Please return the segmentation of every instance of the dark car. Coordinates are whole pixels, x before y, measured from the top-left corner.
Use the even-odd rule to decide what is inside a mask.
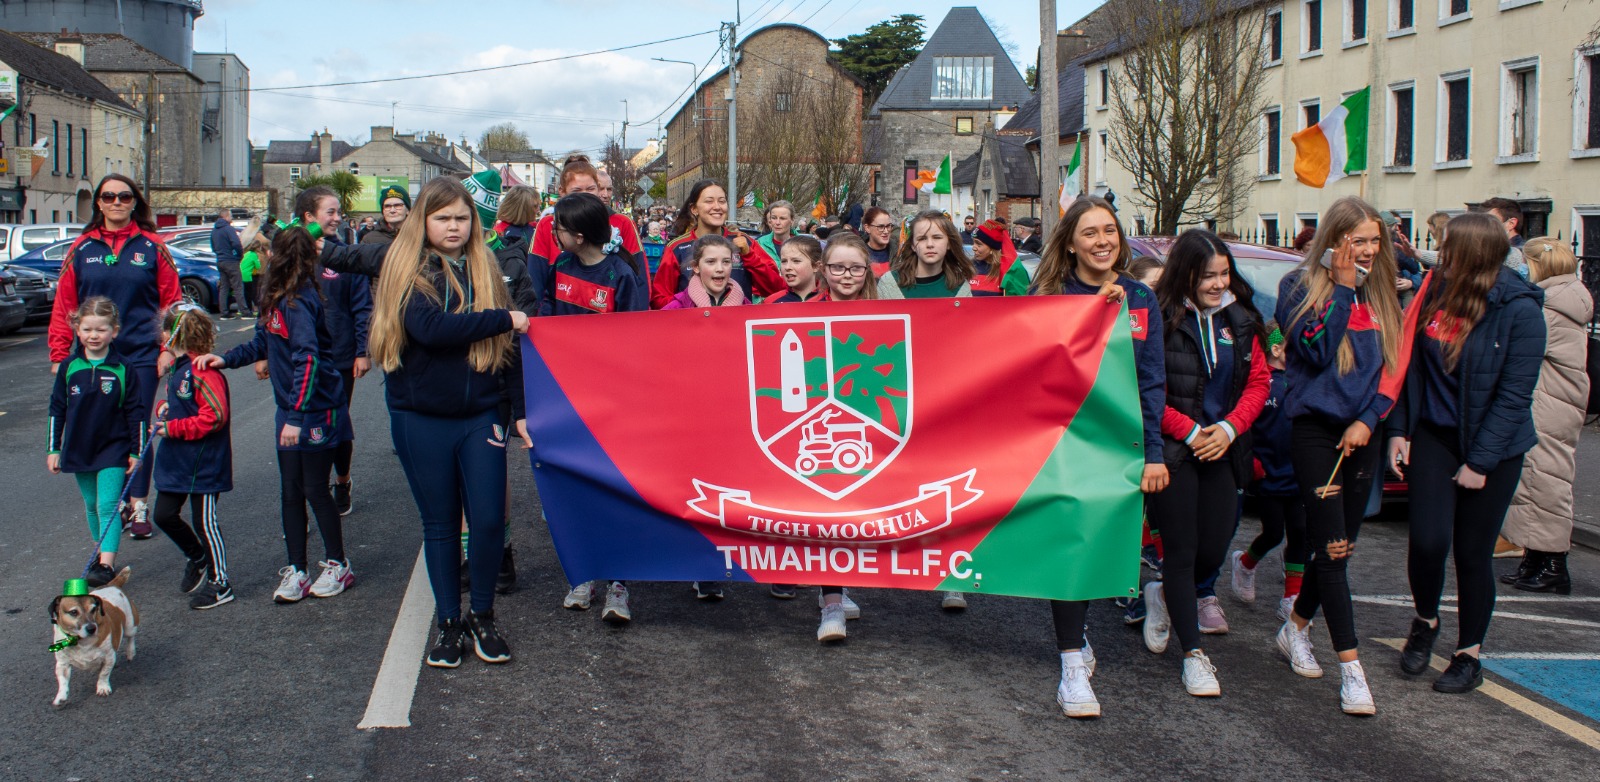
[[[8,334],[15,331],[23,326],[27,318],[27,305],[15,291],[15,277],[8,271],[0,268],[0,335]]]
[[[27,324],[48,323],[55,299],[57,274],[40,271],[26,266],[11,266],[7,264],[0,264],[0,268],[8,272],[13,276],[17,294],[22,298],[27,306]]]
[[[184,296],[209,310],[216,301],[220,277],[214,263],[207,263],[180,249],[168,247],[177,268]],[[26,267],[50,274],[59,274],[61,265],[73,240],[68,239],[36,249],[10,262],[12,266]]]

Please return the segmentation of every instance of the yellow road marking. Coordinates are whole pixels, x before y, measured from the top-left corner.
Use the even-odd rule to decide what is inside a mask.
[[[1485,678],[1478,691],[1563,733],[1596,750],[1600,750],[1600,732],[1580,723],[1507,688]],[[1396,650],[1404,649],[1405,639],[1373,639]],[[1447,666],[1447,661],[1439,655],[1432,655],[1431,668],[1442,672]]]

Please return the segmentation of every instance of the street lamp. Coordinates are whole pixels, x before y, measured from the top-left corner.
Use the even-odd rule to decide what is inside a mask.
[[[693,62],[656,57],[652,60],[668,63],[674,63],[688,65],[691,69],[691,80],[689,86],[689,100],[694,101],[694,89],[696,85],[696,80],[700,71],[700,67]],[[669,181],[671,173],[671,162],[670,157],[663,163],[664,167],[668,173]],[[662,154],[666,155],[668,151],[664,150]],[[691,120],[694,119],[693,113],[691,113]],[[664,147],[665,145],[665,138],[662,141]]]

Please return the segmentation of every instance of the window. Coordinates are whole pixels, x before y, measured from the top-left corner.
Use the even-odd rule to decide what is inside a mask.
[[[1390,0],[1389,30],[1393,32],[1408,32],[1414,30],[1415,22],[1415,0]]]
[[[1308,228],[1314,231],[1318,225],[1319,217],[1318,213],[1312,212],[1307,213],[1299,213],[1296,216],[1300,232]]]
[[[776,104],[775,109],[780,112],[787,112],[791,110],[792,100],[792,94],[785,92],[775,94],[775,100]]]
[[[111,115],[108,113],[103,115],[103,121],[102,125],[103,129],[103,143],[109,145],[111,141],[112,132]]]
[[[1312,99],[1301,102],[1302,116],[1301,130],[1315,125],[1319,123],[1321,119],[1320,104],[1320,99]]]
[[[1094,153],[1094,163],[1095,179],[1097,186],[1106,184],[1107,170],[1108,133],[1102,130],[1098,135],[1098,141]]]
[[[955,121],[955,132],[960,135],[969,135],[973,133],[973,117],[957,117]]]
[[[918,177],[917,160],[905,160],[904,165],[903,194],[902,201],[911,205],[917,202],[919,191],[916,181]]]
[[[1260,175],[1266,177],[1275,177],[1281,174],[1281,110],[1272,107],[1262,114],[1261,129],[1261,150]]]
[[[1470,0],[1439,0],[1439,21],[1440,27],[1470,18]]]
[[[1302,5],[1302,54],[1319,53],[1322,48],[1322,0],[1303,0]]]
[[[33,229],[24,229],[21,235],[21,245],[25,252],[51,244],[59,239],[56,230],[51,228],[37,228]],[[56,212],[52,212],[52,222],[58,222]],[[37,223],[37,211],[33,210],[33,222]]]
[[[1102,67],[1098,69],[1099,87],[1099,100],[1097,106],[1104,109],[1108,104],[1109,96],[1109,71],[1108,67]]]
[[[289,169],[289,179],[291,184],[299,181],[302,176],[302,168],[299,166],[291,166]]]
[[[1137,215],[1135,218],[1135,236],[1147,235],[1147,218],[1143,215]]]
[[[52,120],[52,136],[50,142],[50,153],[53,164],[53,173],[60,174],[60,122],[57,120]]]
[[[1268,64],[1280,63],[1282,59],[1282,9],[1275,9],[1267,13],[1264,36],[1265,36],[1264,46]]]
[[[1387,139],[1388,165],[1392,167],[1409,169],[1413,166],[1415,89],[1413,81],[1390,86],[1389,114]]]
[[[74,146],[74,140],[73,125],[68,122],[66,130],[66,141],[65,156],[67,169],[65,173],[69,176],[73,176]]]
[[[1413,238],[1413,212],[1409,210],[1392,210],[1398,220],[1397,228],[1400,233],[1409,238]]]
[[[1436,163],[1470,165],[1470,71],[1463,71],[1440,76]]]
[[[1278,216],[1275,214],[1262,214],[1259,218],[1262,244],[1273,246],[1281,246]]]
[[[993,57],[934,57],[934,75],[931,97],[935,99],[962,100],[987,100],[993,97]]]
[[[1539,87],[1539,59],[1535,57],[1502,64],[1502,76],[1500,122],[1500,162],[1509,162],[1503,158],[1535,159],[1538,153]]]
[[[1367,34],[1367,17],[1368,9],[1367,0],[1345,0],[1345,43],[1357,43],[1365,41]]]
[[[28,116],[29,120],[29,127],[28,146],[36,143],[38,139],[38,133],[37,118],[35,114],[30,113]]]
[[[1580,255],[1588,257],[1600,256],[1600,207],[1574,207],[1574,213],[1575,233],[1578,238],[1581,251]]]
[[[358,162],[352,161],[349,165],[349,173],[356,176],[360,176],[360,167]]]
[[[80,170],[82,175],[86,178],[90,176],[88,161],[89,157],[88,128],[80,128]]]
[[[1577,157],[1590,156],[1600,156],[1600,45],[1581,48],[1575,52],[1575,76],[1573,88],[1573,155]]]

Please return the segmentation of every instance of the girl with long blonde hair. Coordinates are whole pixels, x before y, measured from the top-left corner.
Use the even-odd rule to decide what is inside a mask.
[[[432,667],[457,668],[470,641],[478,657],[493,664],[510,661],[510,648],[497,629],[493,612],[494,584],[503,559],[506,504],[506,444],[509,431],[524,432],[520,358],[511,332],[526,333],[528,316],[514,309],[500,269],[487,245],[471,198],[459,181],[437,177],[422,188],[414,211],[389,246],[324,247],[322,261],[328,268],[369,274],[378,277],[369,348],[373,361],[387,373],[386,389],[394,444],[422,518],[425,559],[437,609],[439,637],[426,662]],[[459,529],[464,510],[469,530],[468,559],[472,611],[463,622],[460,607]],[[511,421],[501,414],[502,403],[510,403]]]

